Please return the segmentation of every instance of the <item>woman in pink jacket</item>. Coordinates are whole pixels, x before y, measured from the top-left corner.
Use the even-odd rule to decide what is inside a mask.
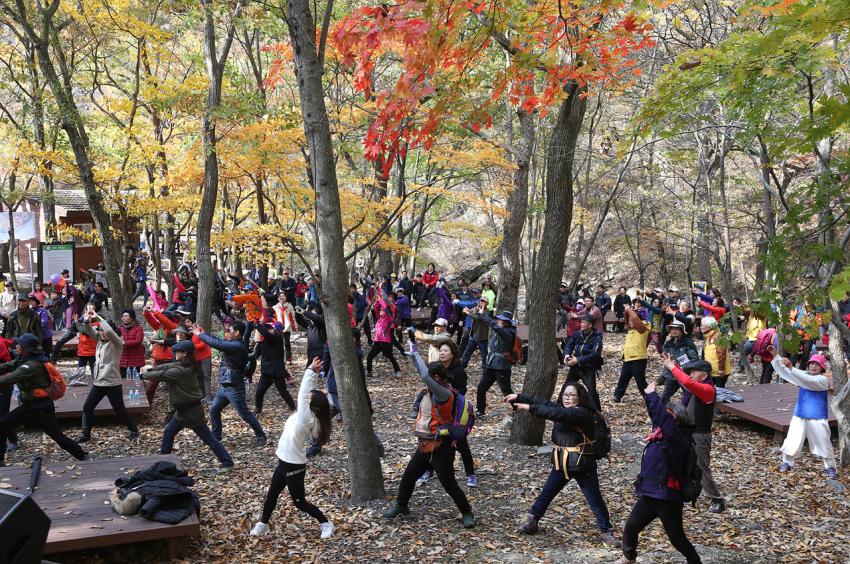
[[[391,299],[395,296],[389,295],[387,299],[378,297],[373,309],[374,309],[377,319],[375,327],[375,336],[371,348],[367,357],[367,376],[372,377],[372,366],[373,360],[378,354],[382,354],[391,362],[396,377],[401,377],[400,367],[393,353],[392,340],[392,332],[394,324],[395,312],[395,306]]]

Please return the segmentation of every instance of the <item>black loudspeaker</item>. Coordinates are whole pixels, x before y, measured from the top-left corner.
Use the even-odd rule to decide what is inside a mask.
[[[29,495],[24,495],[8,490],[0,490],[0,564],[29,564],[41,562],[51,522],[45,513]]]

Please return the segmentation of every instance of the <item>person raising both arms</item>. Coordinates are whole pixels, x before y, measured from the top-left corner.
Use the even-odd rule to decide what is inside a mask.
[[[315,439],[321,445],[328,444],[332,431],[332,421],[329,401],[322,391],[315,389],[318,374],[322,371],[322,363],[320,358],[314,358],[310,366],[305,372],[299,389],[297,401],[297,411],[287,418],[276,452],[278,462],[267,493],[260,519],[250,531],[251,536],[261,536],[270,533],[269,523],[283,489],[287,487],[295,507],[307,513],[320,523],[321,539],[327,539],[333,535],[335,527],[317,507],[305,499],[305,489],[304,485],[307,458],[305,444],[308,439]]]

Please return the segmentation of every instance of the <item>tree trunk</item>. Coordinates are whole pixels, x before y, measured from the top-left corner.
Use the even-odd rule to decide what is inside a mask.
[[[6,11],[18,21],[32,44],[40,70],[56,101],[61,128],[65,131],[72,149],[80,178],[95,225],[100,237],[108,285],[111,293],[111,300],[115,311],[130,307],[130,294],[122,283],[121,274],[125,265],[122,264],[123,246],[112,234],[112,218],[105,208],[102,196],[95,182],[92,161],[90,157],[90,144],[85,124],[74,97],[69,67],[53,21],[59,3],[52,3],[46,7],[36,6],[40,28],[37,32],[24,9],[24,2],[17,2],[17,12],[4,4]],[[51,56],[51,44],[55,58]]]
[[[567,96],[560,106],[558,117],[547,151],[546,197],[545,222],[528,300],[529,341],[528,362],[523,389],[524,393],[548,399],[552,395],[557,377],[558,364],[556,343],[554,338],[557,289],[561,281],[572,214],[574,152],[586,109],[586,89],[572,82],[567,89]],[[546,421],[518,411],[509,440],[514,443],[530,445],[541,444]]]
[[[850,330],[843,326],[837,315],[838,311],[837,304],[831,301],[834,322],[829,323],[829,350],[833,381],[834,392],[831,396],[831,405],[838,425],[839,451],[836,457],[840,466],[850,466],[850,381],[847,374],[847,365],[844,354],[845,343],[850,343]]]
[[[497,311],[507,310],[516,312],[521,274],[519,259],[520,249],[528,205],[529,168],[535,140],[534,123],[533,115],[521,109],[517,113],[520,126],[520,138],[515,151],[515,165],[513,190],[507,201],[508,216],[503,226],[503,238],[499,251],[499,268],[498,281],[500,286],[497,301]]]
[[[347,304],[348,291],[339,193],[333,148],[322,83],[323,65],[316,48],[316,28],[308,0],[287,0],[287,22],[292,42],[305,133],[308,144],[316,196],[317,227],[322,279],[321,293],[330,352],[333,359],[343,411],[352,499],[356,501],[380,499],[384,496],[383,477],[370,413],[367,402],[365,384],[361,379],[348,317]]]
[[[31,41],[25,41],[25,57],[27,65],[32,104],[32,128],[35,141],[40,150],[46,152],[47,146],[45,135],[44,120],[43,89],[39,79],[33,46]],[[56,223],[54,188],[52,169],[52,161],[45,159],[39,163],[40,174],[39,175],[42,187],[41,194],[41,200],[48,234],[55,229]]]

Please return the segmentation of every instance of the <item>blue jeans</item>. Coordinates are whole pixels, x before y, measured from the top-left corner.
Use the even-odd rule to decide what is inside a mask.
[[[213,452],[223,466],[233,466],[234,462],[220,440],[215,437],[206,424],[201,424],[193,427],[189,427]],[[172,450],[174,439],[179,431],[187,427],[175,417],[173,416],[165,428],[160,450],[160,454],[170,454]]]
[[[244,387],[233,387],[220,385],[214,397],[211,405],[209,409],[209,417],[212,429],[212,434],[219,440],[221,440],[222,434],[221,411],[229,404],[233,405],[242,419],[250,425],[257,437],[264,437],[265,433],[260,423],[252,413],[248,407]]]
[[[600,491],[597,470],[589,472],[570,472],[570,478],[574,478],[596,518],[598,526],[603,533],[612,529],[608,509]],[[540,520],[544,515],[549,505],[555,497],[566,485],[568,481],[563,471],[552,468],[548,478],[530,510],[530,514]]]
[[[467,345],[463,353],[461,363],[464,368],[466,368],[472,356],[477,348],[481,354],[482,363],[486,360],[488,349],[488,344],[487,340],[476,340],[469,338],[467,342]]]

